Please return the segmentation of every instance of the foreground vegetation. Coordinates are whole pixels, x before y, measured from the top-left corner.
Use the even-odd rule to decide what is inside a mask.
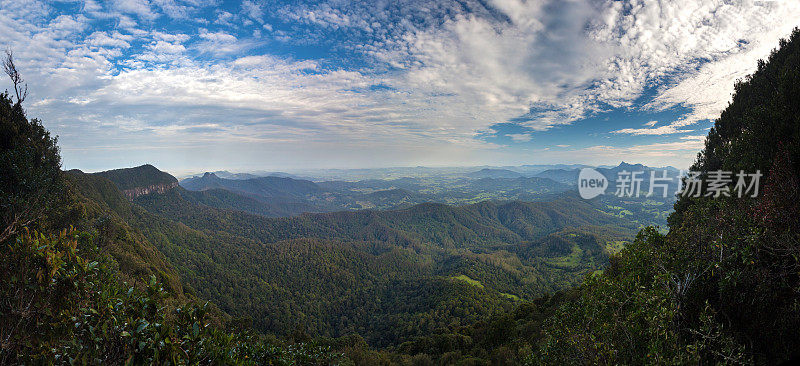
[[[736,85],[733,100],[710,131],[705,146],[691,170],[707,173],[717,170],[755,172],[765,173],[759,197],[681,197],[670,220],[670,233],[663,235],[651,229],[643,230],[634,243],[612,258],[609,266],[601,276],[589,276],[581,287],[579,299],[566,305],[548,321],[539,356],[548,362],[576,364],[583,363],[702,363],[750,363],[771,364],[800,357],[800,248],[800,109],[800,31],[796,30],[753,74]]]

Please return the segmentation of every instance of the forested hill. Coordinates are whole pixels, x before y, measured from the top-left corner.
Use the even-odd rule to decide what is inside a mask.
[[[134,204],[109,179],[76,171],[62,172],[57,142],[37,119],[27,119],[18,94],[15,101],[6,92],[0,94],[0,206],[0,296],[0,364],[227,364],[294,364],[298,362],[324,364],[341,363],[345,358],[326,349],[299,342],[288,348],[274,338],[270,340],[240,327],[230,331],[222,326],[227,318],[212,306],[192,303],[197,300],[184,286],[167,257],[150,241],[154,236],[144,235],[136,228],[147,221],[163,231],[181,226],[167,223]],[[15,70],[10,54],[4,64],[7,70]]]
[[[244,179],[229,179],[221,178],[212,173],[205,173],[204,175],[183,180],[181,184],[185,189],[196,191],[201,191],[210,189],[221,188],[236,192],[248,194],[267,198],[274,197],[304,197],[310,194],[320,193],[324,190],[318,186],[313,182],[306,180],[272,176],[264,177],[255,177]]]
[[[176,178],[165,172],[160,171],[150,164],[137,167],[120,169],[94,173],[111,181],[119,188],[124,195],[130,199],[143,195],[155,192],[162,193],[177,186],[178,182]]]
[[[180,187],[135,197],[132,203],[119,201],[119,195],[92,193],[105,181],[103,174],[82,174],[75,171],[71,174],[84,196],[111,210],[153,243],[176,269],[189,293],[212,301],[234,317],[250,317],[257,328],[268,333],[286,334],[299,326],[312,335],[341,336],[357,332],[375,346],[390,346],[436,330],[465,326],[485,317],[511,310],[518,302],[575,285],[586,274],[600,269],[608,259],[609,249],[630,237],[636,226],[602,212],[574,197],[565,197],[553,202],[486,202],[462,206],[423,203],[406,209],[386,211],[354,211],[312,214],[283,218],[273,218],[207,206],[197,195]]]
[[[196,229],[233,232],[256,240],[272,242],[280,240],[307,237],[352,240],[379,240],[407,246],[423,245],[427,247],[448,248],[489,248],[499,245],[516,244],[536,239],[564,228],[587,226],[608,226],[631,232],[636,226],[624,220],[598,212],[590,204],[573,197],[565,197],[553,202],[507,202],[501,203],[486,201],[473,205],[455,206],[433,203],[420,204],[407,209],[383,211],[364,210],[309,214],[285,218],[266,218],[241,212],[221,210],[193,203],[180,187],[162,195],[149,195],[138,198],[135,202],[151,212],[180,222]]]
[[[169,174],[160,170],[149,164],[138,166],[139,167],[118,169],[94,173],[93,174],[106,178],[111,181],[122,191],[130,189],[158,185],[171,185],[178,182],[176,178]]]

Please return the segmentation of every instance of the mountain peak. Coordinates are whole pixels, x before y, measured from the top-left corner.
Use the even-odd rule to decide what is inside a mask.
[[[630,164],[623,161],[616,167],[619,169],[632,170],[630,169],[642,170],[646,168],[644,165],[639,163],[635,164]]]
[[[141,195],[156,192],[164,192],[178,185],[177,179],[168,173],[161,171],[149,163],[138,167],[117,169],[95,173],[94,174],[110,180],[127,196],[131,199]]]
[[[137,167],[117,169],[95,173],[94,174],[103,177],[112,181],[122,190],[137,187],[147,186],[155,184],[164,184],[177,183],[177,179],[168,173],[162,171],[150,164],[146,164]]]

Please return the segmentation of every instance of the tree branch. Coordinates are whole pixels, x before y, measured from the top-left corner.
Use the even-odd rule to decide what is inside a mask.
[[[10,78],[14,86],[14,90],[16,95],[17,100],[17,104],[21,104],[26,98],[28,94],[28,87],[24,80],[21,76],[14,63],[13,56],[13,51],[6,49],[6,57],[2,62],[4,71]]]

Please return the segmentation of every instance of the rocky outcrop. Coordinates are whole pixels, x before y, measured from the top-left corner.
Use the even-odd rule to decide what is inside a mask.
[[[152,185],[143,187],[137,187],[129,189],[123,190],[121,191],[130,201],[140,196],[155,193],[163,194],[169,190],[174,188],[178,186],[177,180],[176,182],[157,184]]]

